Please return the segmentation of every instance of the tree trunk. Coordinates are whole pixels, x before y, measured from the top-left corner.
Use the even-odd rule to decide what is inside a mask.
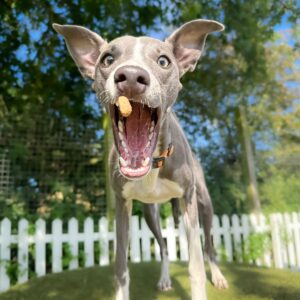
[[[115,210],[115,197],[114,192],[112,188],[111,182],[109,156],[110,151],[112,143],[113,143],[113,136],[109,114],[105,113],[104,114],[103,118],[104,138],[104,153],[105,175],[105,188],[106,196],[107,212],[107,216],[109,223],[110,228],[113,222]]]
[[[243,175],[245,180],[246,188],[247,199],[250,206],[250,210],[255,213],[259,213],[261,210],[259,195],[257,186],[257,182],[255,168],[255,161],[252,148],[251,142],[251,138],[247,121],[245,107],[240,104],[236,110],[236,122],[238,129],[239,136],[241,147],[242,167]]]

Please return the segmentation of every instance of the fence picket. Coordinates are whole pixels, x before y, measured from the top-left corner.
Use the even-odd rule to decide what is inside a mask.
[[[59,219],[55,219],[52,223],[52,234],[54,238],[53,237],[52,244],[52,271],[53,273],[57,273],[62,271],[62,221]]]
[[[246,251],[246,242],[248,238],[251,231],[250,225],[249,223],[249,219],[248,215],[243,214],[241,218],[241,227],[242,231],[243,245],[243,258]]]
[[[109,264],[109,247],[108,228],[108,221],[106,218],[102,217],[99,222],[99,235],[100,251],[100,255],[99,262],[100,266],[104,266]]]
[[[226,253],[227,261],[231,262],[233,259],[232,243],[231,234],[231,230],[229,218],[227,215],[222,215],[222,223],[224,240],[225,248]]]
[[[236,259],[240,262],[242,261],[242,252],[241,233],[241,228],[240,221],[239,217],[235,214],[231,216],[232,224],[232,229],[234,245],[234,251]]]
[[[40,219],[36,221],[36,225],[35,244],[35,271],[38,277],[45,275],[46,271],[46,244],[45,240],[46,232],[46,224],[44,220]]]
[[[72,257],[70,262],[69,265],[69,269],[72,270],[77,269],[79,265],[78,260],[78,232],[79,234],[78,227],[78,220],[74,218],[71,218],[68,223],[68,243],[70,248],[71,256]]]
[[[285,223],[284,225],[286,229],[287,235],[287,245],[288,259],[288,263],[290,267],[295,268],[296,266],[296,261],[295,250],[293,240],[293,225],[290,218],[290,214],[286,213],[283,214],[284,222]]]
[[[274,263],[276,268],[283,268],[284,266],[281,253],[281,247],[282,247],[281,243],[279,227],[280,226],[278,221],[277,214],[272,214],[270,217],[271,230],[272,242],[272,246],[274,258]]]
[[[28,254],[29,256],[28,247],[28,221],[24,219],[21,219],[18,225],[18,233],[19,237],[18,244],[18,262],[19,266],[18,279],[18,283],[20,284],[26,282],[28,279]]]
[[[85,267],[89,267],[94,265],[94,235],[93,237],[94,229],[94,223],[92,218],[87,218],[84,222],[84,251],[85,257],[84,261],[85,263]]]
[[[266,247],[264,255],[264,265],[271,268],[272,264],[270,249],[270,237],[268,234],[266,237],[267,240],[265,241],[266,243]],[[260,214],[259,216],[260,220],[259,222],[261,226],[261,232],[267,234],[269,230],[269,226],[268,226],[266,217],[264,215]]]
[[[288,232],[287,232],[285,227],[284,226],[283,218],[282,214],[276,214],[279,222],[279,229],[280,227],[279,233],[279,237],[281,240],[281,252],[283,263],[283,268],[288,267],[287,247],[288,236]]]
[[[143,261],[150,261],[151,259],[151,234],[146,222],[144,218],[142,218],[141,221],[141,230],[142,248],[142,257]]]
[[[9,219],[5,218],[1,223],[0,232],[1,232],[0,257],[0,291],[4,291],[8,289],[10,286],[10,279],[6,272],[6,267],[8,262],[9,264],[11,257],[10,249],[11,239],[11,222]]]
[[[130,247],[130,257],[132,262],[136,262],[136,263],[141,261],[140,248],[140,237],[139,224],[139,220],[138,216],[133,216],[131,220],[131,228]]]
[[[220,253],[222,245],[221,238],[222,233],[223,235],[223,231],[221,227],[220,228],[220,224],[219,217],[215,215],[213,217],[213,231],[212,229],[213,237],[213,241],[214,247],[216,251],[217,255],[217,260],[221,260],[221,253]]]
[[[176,241],[177,231],[175,228],[174,220],[172,216],[171,218],[167,218],[166,222],[165,237],[167,241],[167,246],[169,258],[170,261],[175,261],[177,260]]]
[[[295,212],[292,213],[293,231],[293,235],[294,239],[296,256],[297,262],[297,266],[300,271],[300,213],[299,215]]]

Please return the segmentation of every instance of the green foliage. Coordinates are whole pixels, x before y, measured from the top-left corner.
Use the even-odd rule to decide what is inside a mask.
[[[15,260],[10,260],[5,262],[5,267],[6,273],[10,279],[12,285],[17,283],[18,276],[20,272],[20,267],[17,261]]]
[[[217,160],[213,161],[205,161],[206,158],[207,157],[203,157],[208,175],[215,174],[211,177],[207,176],[207,180],[208,188],[210,192],[213,203],[214,208],[214,212],[218,215],[226,214],[230,215],[235,214],[246,211],[246,197],[243,186],[241,176],[241,171],[239,166],[237,162],[225,164]]]
[[[169,203],[165,203],[160,206],[160,217],[163,219],[165,219],[172,216],[172,207],[171,202],[167,202]]]
[[[64,243],[63,245],[62,258],[62,263],[63,269],[67,269],[67,268],[72,260],[77,257],[72,255],[71,248],[69,244],[68,243]]]
[[[65,243],[63,244],[62,259],[62,266],[64,270],[67,270],[70,264],[73,259],[78,259],[79,265],[79,266],[83,266],[85,265],[86,255],[84,252],[83,248],[81,246],[78,252],[78,256],[74,256],[71,251],[71,247],[69,243]],[[96,243],[97,247],[94,247],[94,253],[95,257],[99,257],[100,253],[100,248],[99,243]]]
[[[226,249],[224,245],[221,245],[217,250],[218,253],[220,257],[220,261],[224,263],[225,262],[227,262],[227,256]]]
[[[172,207],[170,202],[168,202],[160,205],[160,217],[163,219],[165,219],[171,216],[172,216]],[[141,217],[143,216],[143,205],[141,202],[137,201],[133,201],[132,214]]]
[[[299,210],[300,190],[300,174],[284,174],[284,172],[280,172],[279,174],[274,174],[269,178],[265,180],[261,187],[262,202],[265,211],[269,213],[273,212],[284,211],[291,212]]]
[[[143,216],[143,204],[141,202],[137,201],[133,201],[132,210],[132,214],[141,217]]]
[[[28,225],[28,230],[27,231],[28,235],[32,236],[35,235],[36,231],[36,227],[35,224],[31,223]]]
[[[242,252],[243,261],[247,262],[248,263],[252,263],[256,260],[258,259],[262,259],[265,252],[269,250],[270,250],[271,244],[270,237],[265,233],[251,233],[244,242],[243,253]]]

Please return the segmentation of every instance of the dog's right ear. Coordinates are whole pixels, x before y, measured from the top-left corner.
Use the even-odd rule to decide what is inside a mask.
[[[100,49],[102,45],[107,43],[97,34],[83,27],[74,25],[66,25],[52,24],[54,30],[63,36],[70,54],[74,60],[80,71],[83,76],[93,79],[95,78],[95,66],[100,53]]]

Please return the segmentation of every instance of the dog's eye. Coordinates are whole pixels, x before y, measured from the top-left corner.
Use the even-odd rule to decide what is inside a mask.
[[[159,57],[157,61],[158,65],[162,67],[163,68],[167,68],[170,64],[170,60],[165,56],[163,55]]]
[[[105,67],[106,67],[110,66],[114,61],[114,57],[110,54],[105,55],[102,59],[101,62]]]

